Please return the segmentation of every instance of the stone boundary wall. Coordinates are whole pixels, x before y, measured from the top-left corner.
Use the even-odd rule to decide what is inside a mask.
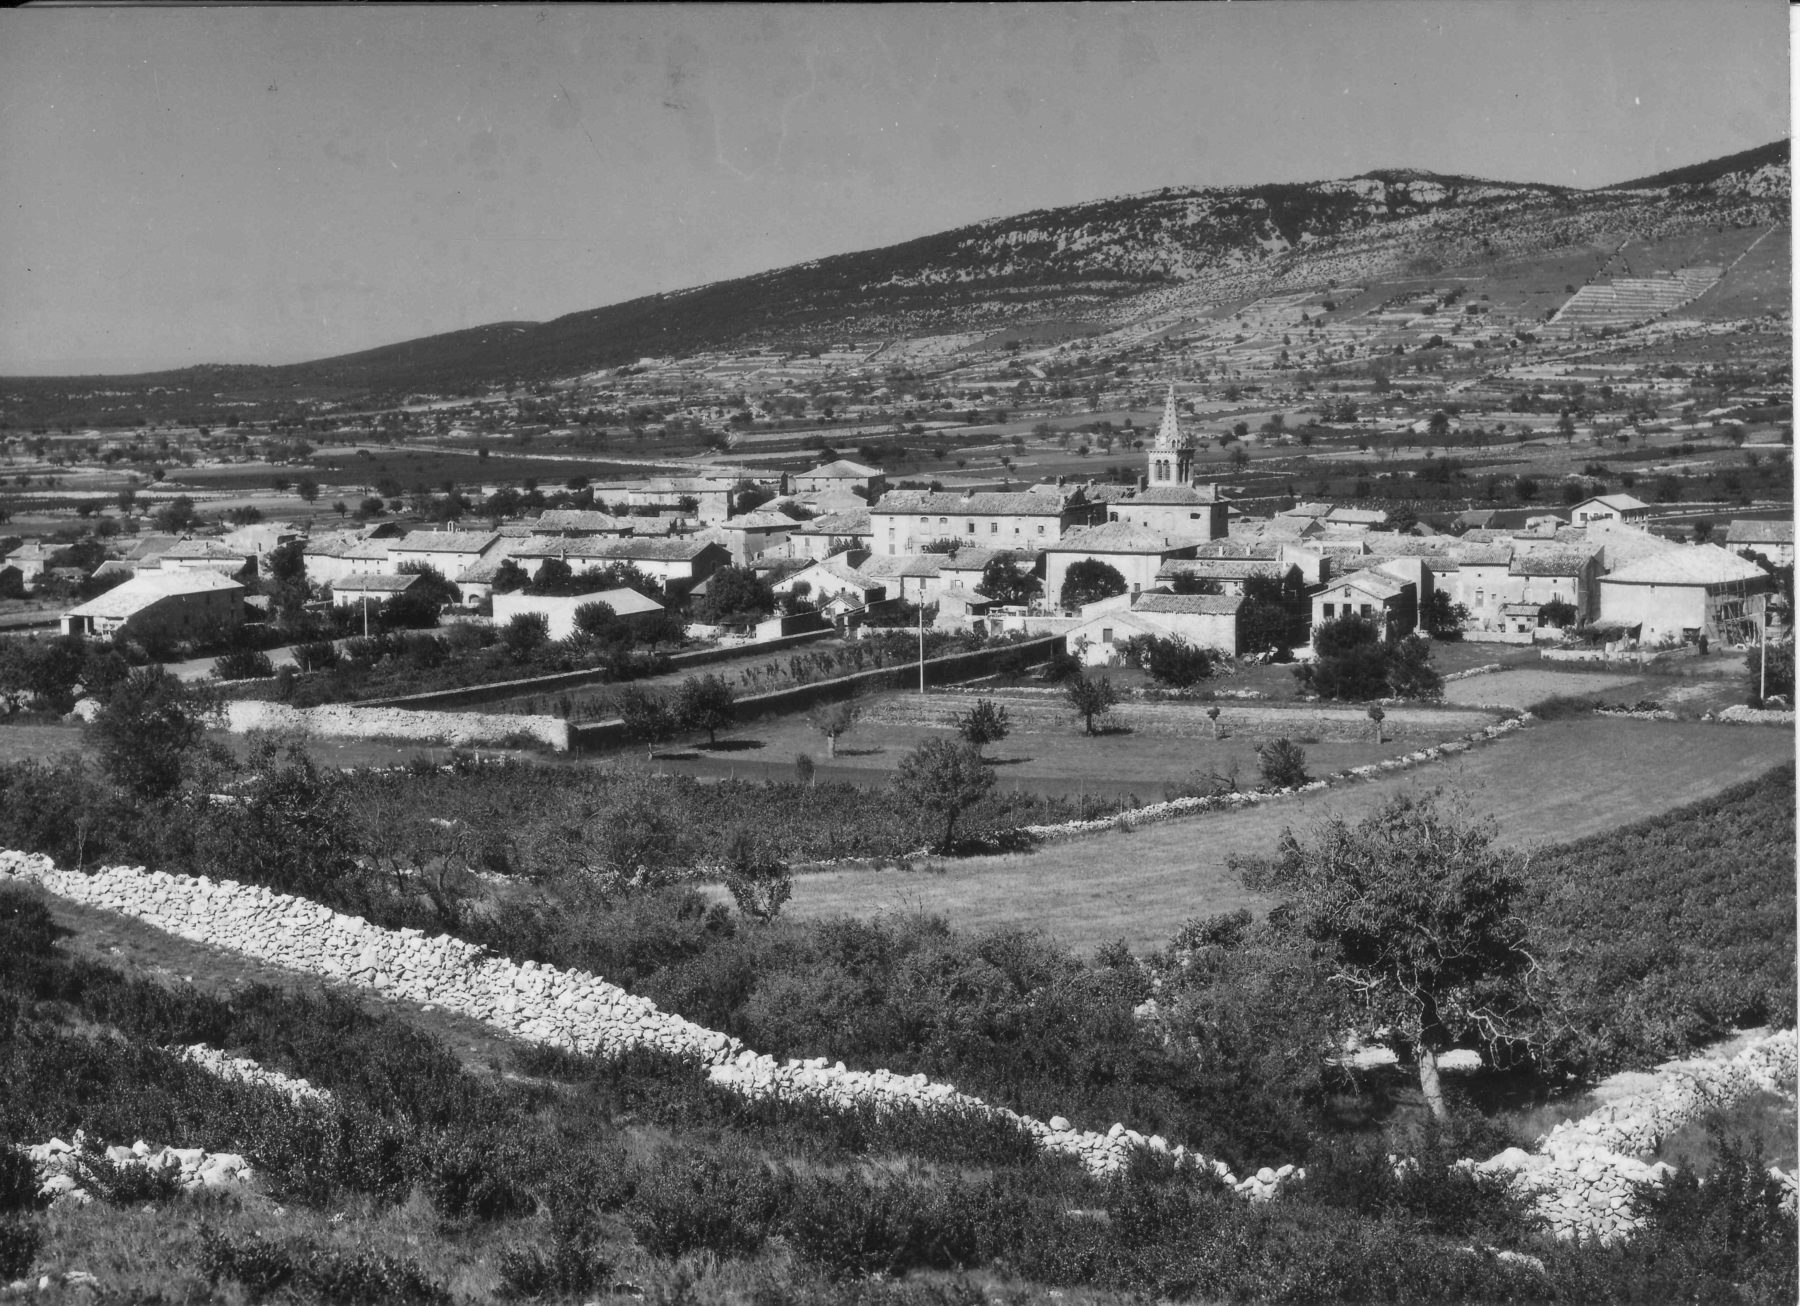
[[[115,1145],[99,1150],[106,1160],[118,1166],[141,1168],[157,1172],[174,1172],[183,1190],[229,1187],[248,1182],[255,1171],[241,1155],[171,1147],[153,1149],[141,1139],[131,1146]],[[56,1206],[86,1206],[94,1197],[83,1185],[91,1180],[87,1172],[92,1153],[88,1142],[78,1130],[72,1143],[56,1137],[40,1145],[23,1145],[19,1148],[33,1164],[39,1184],[38,1195]]]
[[[233,1058],[222,1051],[201,1044],[171,1050],[178,1056],[197,1065],[217,1077],[273,1089],[295,1102],[314,1101],[328,1104],[332,1099],[331,1092],[312,1086],[305,1078],[294,1078],[263,1067],[251,1058]]]
[[[388,707],[369,707],[359,704],[331,704],[310,708],[297,708],[275,702],[235,701],[226,705],[226,727],[233,733],[255,730],[299,730],[322,737],[343,738],[396,739],[456,746],[499,746],[526,736],[559,751],[569,750],[570,725],[557,717],[466,713],[411,711]]]
[[[1445,683],[1498,672],[1504,670],[1502,664],[1488,664],[1442,675],[1441,680]]]
[[[1715,719],[1724,723],[1754,725],[1776,725],[1792,728],[1796,722],[1796,713],[1792,710],[1754,709],[1744,705],[1735,705],[1721,710]]]
[[[1534,718],[1528,713],[1492,724],[1463,738],[1400,756],[1344,770],[1300,787],[1269,792],[1238,792],[1212,797],[1181,798],[1146,805],[1100,819],[1020,827],[1021,832],[1040,839],[1070,838],[1110,830],[1124,830],[1207,811],[1231,809],[1319,792],[1331,786],[1421,765],[1513,733]]]
[[[739,698],[736,702],[737,720],[741,723],[761,716],[799,711],[817,703],[853,697],[858,694],[890,688],[903,689],[917,687],[920,664],[912,662]],[[990,673],[1001,658],[1022,650],[1030,661],[1045,661],[1064,641],[1060,635],[991,646],[966,653],[928,659],[925,664],[927,686],[963,680]],[[629,742],[620,719],[569,725],[570,748],[577,753],[621,746]]]
[[[1104,1133],[1077,1130],[1062,1116],[1041,1122],[916,1075],[851,1070],[822,1058],[777,1062],[725,1034],[705,1029],[593,975],[499,957],[451,936],[428,937],[415,928],[392,931],[262,887],[127,867],[103,867],[90,874],[59,869],[45,856],[0,850],[0,880],[24,879],[74,901],[127,914],[181,937],[472,1017],[515,1037],[589,1055],[616,1056],[641,1047],[688,1059],[714,1084],[748,1098],[798,1101],[833,1111],[856,1107],[980,1113],[1013,1121],[1047,1153],[1073,1157],[1097,1177],[1116,1174],[1139,1147],[1164,1152],[1183,1164],[1208,1166],[1245,1198],[1267,1200],[1284,1181],[1305,1179],[1305,1170],[1283,1165],[1239,1180],[1226,1165],[1115,1124]],[[1732,1060],[1673,1063],[1654,1090],[1552,1131],[1535,1155],[1513,1148],[1485,1162],[1459,1163],[1486,1173],[1509,1173],[1530,1191],[1558,1237],[1624,1238],[1635,1225],[1628,1200],[1633,1181],[1657,1182],[1666,1171],[1612,1149],[1646,1147],[1707,1109],[1760,1090],[1793,1094],[1797,1062],[1795,1032],[1789,1029],[1756,1042]]]
[[[616,683],[605,669],[593,668],[582,670],[359,702],[353,706],[429,710],[437,710],[486,704],[577,688]],[[670,656],[671,673],[741,657],[782,652],[835,633],[829,628],[721,648],[699,650]]]

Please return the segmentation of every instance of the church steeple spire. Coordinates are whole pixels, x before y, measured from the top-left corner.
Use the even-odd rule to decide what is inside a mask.
[[[1166,398],[1163,416],[1156,438],[1147,453],[1147,484],[1154,486],[1186,485],[1191,479],[1193,452],[1192,442],[1181,431],[1174,384],[1171,380]]]
[[[1156,441],[1156,448],[1163,450],[1173,450],[1180,447],[1181,441],[1174,383],[1171,381],[1167,394],[1164,411]]]

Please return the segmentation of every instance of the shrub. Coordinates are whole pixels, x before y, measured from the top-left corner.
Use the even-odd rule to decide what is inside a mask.
[[[322,1249],[308,1241],[276,1242],[258,1235],[237,1238],[210,1228],[202,1228],[201,1268],[212,1284],[228,1279],[242,1284],[255,1299],[286,1291],[302,1298],[358,1306],[384,1306],[388,1303],[448,1303],[452,1298],[446,1286],[430,1278],[415,1261],[368,1253],[351,1256]]]
[[[139,798],[165,797],[179,782],[183,758],[202,738],[208,706],[203,697],[158,666],[136,670],[117,688],[94,722],[102,768],[108,777]]]
[[[1084,732],[1089,735],[1097,734],[1095,722],[1119,702],[1118,693],[1108,677],[1093,679],[1084,675],[1068,680],[1066,687],[1066,696],[1070,706],[1084,719]]]
[[[729,685],[715,673],[696,677],[686,677],[677,691],[674,713],[685,728],[706,731],[710,744],[716,744],[716,731],[734,724],[736,717],[735,694]]]
[[[979,698],[973,706],[956,719],[957,730],[962,739],[979,753],[988,744],[1002,741],[1011,732],[1007,708],[987,698]]]
[[[663,1151],[640,1178],[633,1201],[632,1228],[635,1238],[653,1255],[672,1258],[702,1248],[723,1256],[749,1256],[758,1251],[773,1228],[790,1181],[771,1173],[760,1157],[739,1142],[717,1148],[679,1147]]]
[[[528,1299],[557,1298],[579,1294],[585,1297],[607,1288],[612,1281],[614,1265],[602,1255],[596,1232],[588,1224],[561,1217],[553,1222],[549,1238],[543,1242],[511,1246],[501,1252],[499,1265],[502,1295]]]
[[[724,872],[724,882],[742,915],[766,925],[777,917],[792,891],[792,879],[788,866],[770,854],[766,847],[746,830],[739,830],[734,837]]]
[[[543,613],[521,612],[513,615],[501,632],[502,644],[515,662],[524,663],[530,661],[549,640],[548,619]]]
[[[939,739],[927,739],[902,760],[894,776],[895,789],[907,800],[926,810],[941,815],[946,823],[938,847],[946,852],[951,849],[957,819],[963,812],[986,796],[995,785],[994,773],[972,747]]]
[[[1306,769],[1306,755],[1301,747],[1285,736],[1262,745],[1258,750],[1259,772],[1265,787],[1270,790],[1297,788],[1311,781]]]
[[[0,1218],[0,1281],[9,1281],[24,1278],[30,1270],[42,1241],[42,1232],[34,1223],[14,1217]]]

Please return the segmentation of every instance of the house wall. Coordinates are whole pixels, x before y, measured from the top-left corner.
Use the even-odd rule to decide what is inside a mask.
[[[493,596],[493,621],[496,626],[504,626],[516,615],[524,613],[540,613],[547,619],[549,637],[554,640],[568,639],[575,631],[574,614],[582,605],[604,600],[603,594],[572,595],[527,595],[522,592],[499,593]],[[638,626],[661,615],[657,611],[647,610],[643,612],[617,614],[627,626]]]
[[[1169,630],[1171,634],[1196,647],[1210,648],[1234,657],[1241,652],[1238,618],[1234,615],[1155,612],[1143,614],[1145,618]]]
[[[1716,585],[1647,585],[1601,580],[1601,621],[1640,625],[1640,645],[1652,645],[1668,641],[1682,641],[1689,630],[1699,633],[1712,642],[1742,640],[1741,620],[1760,625],[1767,600],[1767,586],[1759,582],[1741,582]]]
[[[240,626],[243,620],[243,590],[227,590],[163,596],[122,621],[96,620],[95,633],[127,638],[163,637],[177,639],[205,639]]]
[[[1044,597],[1051,603],[1058,602],[1068,568],[1081,561],[1092,558],[1114,567],[1126,581],[1128,594],[1158,588],[1156,577],[1165,560],[1192,555],[1192,550],[1175,547],[1158,553],[1130,554],[1102,553],[1091,551],[1047,551]]]
[[[1161,533],[1186,535],[1201,539],[1214,540],[1225,538],[1227,534],[1229,509],[1225,503],[1190,505],[1168,505],[1138,504],[1126,499],[1110,506],[1109,520],[1141,526]]]
[[[1070,528],[1087,520],[1086,510],[1050,515],[999,514],[885,513],[878,507],[872,511],[872,551],[886,555],[917,553],[922,544],[939,539],[956,539],[975,547],[1045,549]]]

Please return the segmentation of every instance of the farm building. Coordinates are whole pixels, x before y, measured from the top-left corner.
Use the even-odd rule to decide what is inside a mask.
[[[1109,522],[1102,525],[1072,531],[1045,548],[1045,595],[1052,603],[1058,599],[1069,567],[1081,561],[1094,558],[1116,569],[1124,579],[1131,594],[1156,587],[1159,570],[1172,559],[1192,558],[1196,547],[1193,540],[1120,522]]]
[[[716,536],[729,551],[734,565],[743,565],[767,551],[784,543],[801,523],[775,512],[758,511],[728,519],[714,526],[708,534]]]
[[[151,637],[199,640],[212,639],[240,626],[243,622],[245,586],[212,570],[178,570],[144,572],[68,612],[62,618],[63,633],[73,635]]]
[[[1774,566],[1788,566],[1794,564],[1794,523],[1791,519],[1775,521],[1747,519],[1734,519],[1729,523],[1726,533],[1726,547],[1735,553],[1751,552]]]
[[[1196,647],[1210,648],[1234,657],[1240,652],[1239,614],[1244,602],[1241,596],[1189,595],[1148,592],[1139,595],[1130,610],[1132,615],[1162,627],[1168,634]]]
[[[1713,642],[1738,643],[1753,639],[1762,625],[1763,613],[1774,581],[1754,563],[1714,545],[1695,545],[1638,561],[1600,578],[1600,620],[1610,624],[1640,627],[1642,644],[1691,643],[1703,637]]]
[[[792,493],[802,496],[851,493],[860,490],[865,503],[874,504],[886,491],[885,475],[880,470],[843,459],[839,459],[797,474],[792,479]]]
[[[497,532],[435,531],[415,531],[387,545],[388,570],[396,573],[408,563],[427,566],[447,577],[461,573],[493,555],[502,538]]]
[[[1045,549],[1074,527],[1093,521],[1096,510],[1079,487],[1067,492],[992,492],[959,494],[922,491],[893,491],[871,509],[872,547],[877,554],[894,555],[915,553],[927,542],[949,539],[972,547]]]
[[[566,562],[577,576],[587,570],[601,570],[612,564],[630,564],[662,585],[672,597],[688,593],[720,567],[730,563],[730,552],[718,543],[692,539],[629,538],[537,539],[519,544],[509,556],[534,577],[547,559],[556,558]]]
[[[415,587],[422,579],[418,573],[402,574],[343,575],[331,583],[332,601],[335,606],[344,607],[367,603],[378,605]]]
[[[227,577],[243,577],[256,575],[257,555],[243,549],[229,547],[217,540],[205,539],[184,539],[169,547],[161,556],[158,566],[162,571],[208,571]]]
[[[886,597],[886,582],[862,575],[856,564],[867,557],[865,553],[853,551],[836,555],[790,574],[771,587],[778,596],[799,593],[819,607],[841,595],[848,596],[857,608]]]
[[[1312,624],[1316,632],[1321,623],[1353,615],[1374,621],[1384,640],[1392,641],[1409,634],[1416,628],[1418,608],[1417,589],[1414,582],[1387,575],[1376,567],[1355,572],[1329,582],[1313,596]]]
[[[32,585],[44,575],[54,551],[34,542],[24,545],[5,556],[5,565],[18,571],[21,583],[28,586]]]
[[[542,614],[547,620],[549,637],[554,640],[567,639],[575,632],[575,612],[586,604],[605,603],[626,626],[640,626],[661,616],[665,610],[663,605],[629,588],[615,588],[578,595],[529,595],[522,592],[501,593],[493,595],[493,618],[496,625],[504,626],[516,615],[527,613]]]
[[[615,516],[610,513],[589,509],[553,509],[544,511],[527,525],[529,535],[571,538],[628,534],[631,530],[631,519]]]
[[[1651,506],[1627,494],[1610,494],[1591,498],[1577,504],[1571,510],[1569,521],[1577,526],[1586,526],[1598,522],[1635,523],[1647,519],[1651,512]]]
[[[865,550],[871,549],[872,534],[869,508],[862,508],[825,514],[806,521],[794,523],[788,535],[787,552],[790,557],[821,559],[851,548]]]

